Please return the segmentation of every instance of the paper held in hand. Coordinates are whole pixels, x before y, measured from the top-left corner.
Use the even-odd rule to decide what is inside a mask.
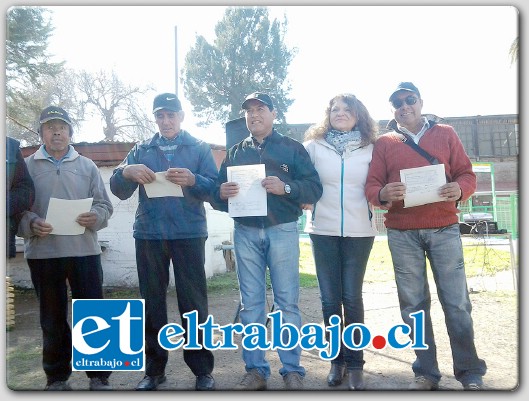
[[[162,172],[155,172],[156,180],[148,184],[144,184],[144,186],[146,193],[149,198],[174,196],[177,197],[184,197],[182,187],[167,180],[165,176],[166,172],[164,171]]]
[[[261,181],[266,177],[265,168],[264,164],[253,165],[231,166],[227,167],[227,178],[228,182],[236,182],[239,186],[239,193],[234,197],[228,198],[228,211],[230,217],[263,216],[267,216],[267,196],[266,189],[261,185]]]
[[[90,211],[93,202],[93,198],[88,198],[76,200],[71,200],[54,198],[50,198],[49,204],[46,216],[46,222],[52,225],[53,229],[50,234],[57,235],[79,235],[85,233],[85,228],[77,223],[76,220],[79,215]]]
[[[438,189],[446,183],[445,164],[437,164],[416,168],[404,169],[400,171],[401,182],[406,183],[406,194],[404,200],[404,207],[407,208],[446,200],[438,194]]]

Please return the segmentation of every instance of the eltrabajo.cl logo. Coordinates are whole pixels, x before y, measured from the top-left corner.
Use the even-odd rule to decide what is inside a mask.
[[[145,371],[144,335],[145,329],[145,308],[143,299],[73,299],[72,304],[72,370],[77,371]]]

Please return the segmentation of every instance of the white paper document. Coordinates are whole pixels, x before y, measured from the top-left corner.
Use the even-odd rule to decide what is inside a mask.
[[[85,233],[85,228],[77,223],[76,220],[79,215],[90,211],[93,202],[93,198],[88,198],[76,200],[70,200],[54,198],[50,198],[49,204],[46,216],[46,222],[52,225],[53,229],[50,234],[59,235],[79,235]]]
[[[236,182],[239,186],[239,193],[234,197],[228,198],[228,209],[230,217],[263,216],[267,216],[267,196],[266,189],[262,187],[261,182],[266,176],[264,164],[253,165],[231,166],[227,167],[227,178],[228,182]]]
[[[180,185],[172,183],[171,181],[167,180],[165,176],[166,172],[155,172],[156,180],[151,183],[144,184],[144,186],[146,193],[149,198],[174,196],[177,197],[184,197],[182,189]]]
[[[418,168],[404,169],[400,171],[401,182],[406,183],[406,194],[404,200],[404,208],[442,201],[446,200],[438,195],[438,189],[446,183],[446,178],[444,164],[438,164]]]

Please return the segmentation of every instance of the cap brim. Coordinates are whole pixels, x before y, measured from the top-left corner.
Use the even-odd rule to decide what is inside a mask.
[[[54,116],[52,117],[46,118],[40,121],[39,124],[43,124],[49,121],[54,120],[60,120],[67,123],[67,124],[71,126],[72,125],[71,122],[61,117]]]
[[[245,109],[247,104],[252,100],[256,100],[265,105],[269,108],[270,108],[270,106],[269,104],[265,102],[260,99],[256,98],[250,98],[252,99],[247,99],[242,103],[241,108],[244,109]]]
[[[393,92],[391,96],[389,97],[389,101],[391,101],[395,95],[399,92],[404,91],[412,92],[413,93],[417,93],[413,90],[405,88],[400,88],[402,89],[399,89]]]
[[[160,110],[164,110],[163,109],[175,112],[177,112],[181,111],[174,108],[164,107],[158,107],[153,110],[153,114],[154,113]]]

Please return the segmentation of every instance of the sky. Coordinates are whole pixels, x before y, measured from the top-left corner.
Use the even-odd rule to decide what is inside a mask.
[[[365,105],[375,120],[386,120],[392,118],[388,97],[400,81],[412,81],[419,89],[424,100],[423,112],[448,117],[518,113],[518,64],[511,65],[509,47],[519,33],[518,9],[508,5],[439,6],[334,6],[296,5],[291,6],[269,6],[271,18],[287,17],[288,26],[285,38],[287,46],[298,48],[297,53],[288,70],[292,88],[290,96],[295,101],[286,114],[287,123],[315,123],[321,119],[327,103],[334,95],[344,92],[354,93]],[[223,18],[224,6],[139,6],[129,5],[107,6],[45,6],[53,11],[52,20],[55,30],[49,42],[49,52],[54,55],[53,61],[66,61],[66,67],[78,70],[97,71],[114,69],[125,83],[141,86],[151,85],[158,93],[175,91],[175,58],[179,69],[183,67],[186,53],[194,45],[196,35],[203,35],[212,45],[215,39],[214,26]],[[218,122],[207,128],[198,128],[180,83],[177,91],[187,115],[182,126],[194,135],[211,143],[225,144],[224,122]],[[97,142],[103,138],[101,121],[94,121],[84,126],[73,139],[77,141]],[[151,108],[153,94],[145,100],[146,110]],[[175,57],[175,28],[177,32],[177,57]]]

